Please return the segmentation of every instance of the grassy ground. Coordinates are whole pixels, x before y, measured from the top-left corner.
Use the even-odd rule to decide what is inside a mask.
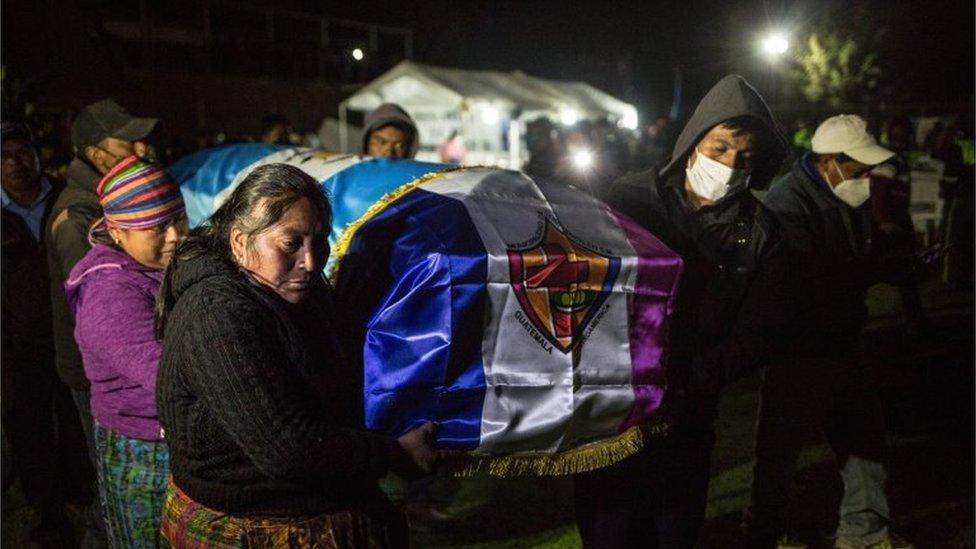
[[[899,299],[893,288],[877,287],[870,296],[873,321],[867,337],[878,374],[889,427],[889,493],[896,529],[920,548],[974,547],[974,380],[972,294],[951,294],[935,284],[926,286],[922,301],[932,310],[935,331],[927,337],[914,339],[901,336]],[[412,533],[413,546],[424,548],[577,548],[580,544],[574,523],[571,482],[567,478],[507,479],[480,477],[461,479],[438,477],[432,488],[432,500],[449,519],[418,524]],[[734,546],[741,509],[748,503],[752,471],[752,442],[759,378],[753,375],[723,392],[709,496],[708,519],[699,545],[708,549]],[[815,546],[834,529],[841,487],[833,456],[822,440],[811,439],[801,455],[796,481],[797,487],[793,514],[795,531]],[[27,531],[35,518],[15,486],[2,496],[2,546],[28,548]]]

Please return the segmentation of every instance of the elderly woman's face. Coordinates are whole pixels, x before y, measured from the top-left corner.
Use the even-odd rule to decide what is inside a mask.
[[[330,253],[326,230],[315,208],[307,198],[301,198],[287,209],[277,223],[253,237],[248,247],[244,234],[234,228],[231,233],[231,242],[234,255],[240,266],[249,271],[256,280],[272,289],[285,300],[291,303],[300,303],[307,295],[314,276],[318,277]]]

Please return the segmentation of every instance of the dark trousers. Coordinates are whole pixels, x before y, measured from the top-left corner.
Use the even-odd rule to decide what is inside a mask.
[[[850,357],[832,359],[804,357],[789,357],[771,365],[764,371],[756,433],[754,479],[752,489],[752,503],[745,515],[746,534],[756,547],[774,543],[776,537],[787,532],[788,506],[791,499],[794,469],[802,446],[814,435],[822,432],[835,454],[842,470],[852,456],[871,463],[881,463],[885,447],[885,431],[882,407],[869,371],[860,366],[853,353]],[[867,478],[856,471],[845,473],[845,500],[842,504],[841,521],[859,522],[858,514],[887,514],[886,501],[877,509],[872,509],[873,501],[883,497],[883,487],[876,478]],[[856,499],[867,499],[868,503],[858,503]],[[869,516],[867,520],[886,518]]]
[[[38,510],[40,521],[38,531],[71,530],[64,509],[65,502],[87,503],[96,499],[93,489],[94,471],[89,463],[81,424],[68,390],[56,377],[52,355],[43,349],[19,352],[4,348],[10,353],[4,357],[0,382],[2,386],[4,432],[10,444],[10,455],[13,472],[19,479],[25,496],[30,504]]]
[[[714,432],[710,427],[694,428],[675,428],[667,438],[652,441],[643,451],[613,466],[575,476],[575,499],[576,517],[580,535],[585,549],[622,548],[691,548],[696,543],[704,520],[709,478],[710,458],[715,439]]]

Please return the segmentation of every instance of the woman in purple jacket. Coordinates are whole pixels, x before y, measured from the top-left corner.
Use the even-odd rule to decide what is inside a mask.
[[[161,513],[169,470],[169,455],[159,424],[154,396],[160,348],[153,331],[154,304],[164,270],[177,244],[187,231],[185,207],[178,187],[160,167],[147,164],[133,156],[123,160],[100,180],[97,190],[105,216],[92,227],[89,238],[94,247],[74,266],[64,288],[75,319],[75,335],[91,387],[91,408],[94,419],[100,494],[105,514],[110,545],[117,548],[152,547],[158,546]]]

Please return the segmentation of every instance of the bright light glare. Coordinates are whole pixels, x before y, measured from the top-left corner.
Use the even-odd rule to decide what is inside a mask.
[[[789,44],[786,38],[780,34],[772,34],[763,39],[762,46],[764,52],[771,55],[779,55],[784,53],[788,50]]]
[[[636,130],[638,126],[638,116],[636,110],[628,112],[619,120],[618,125],[623,128],[629,130]]]
[[[586,149],[577,149],[571,153],[571,160],[574,166],[579,170],[585,170],[592,167],[594,160],[592,152]]]
[[[364,54],[363,50],[360,48],[356,48],[352,50],[351,54],[354,60],[359,61],[363,60],[365,55]]]
[[[575,109],[569,108],[564,108],[560,113],[560,119],[561,123],[565,125],[570,126],[576,123],[579,119],[579,113]]]
[[[482,120],[485,124],[492,125],[496,124],[499,120],[500,116],[498,109],[490,105],[488,105],[483,108],[481,115]]]

